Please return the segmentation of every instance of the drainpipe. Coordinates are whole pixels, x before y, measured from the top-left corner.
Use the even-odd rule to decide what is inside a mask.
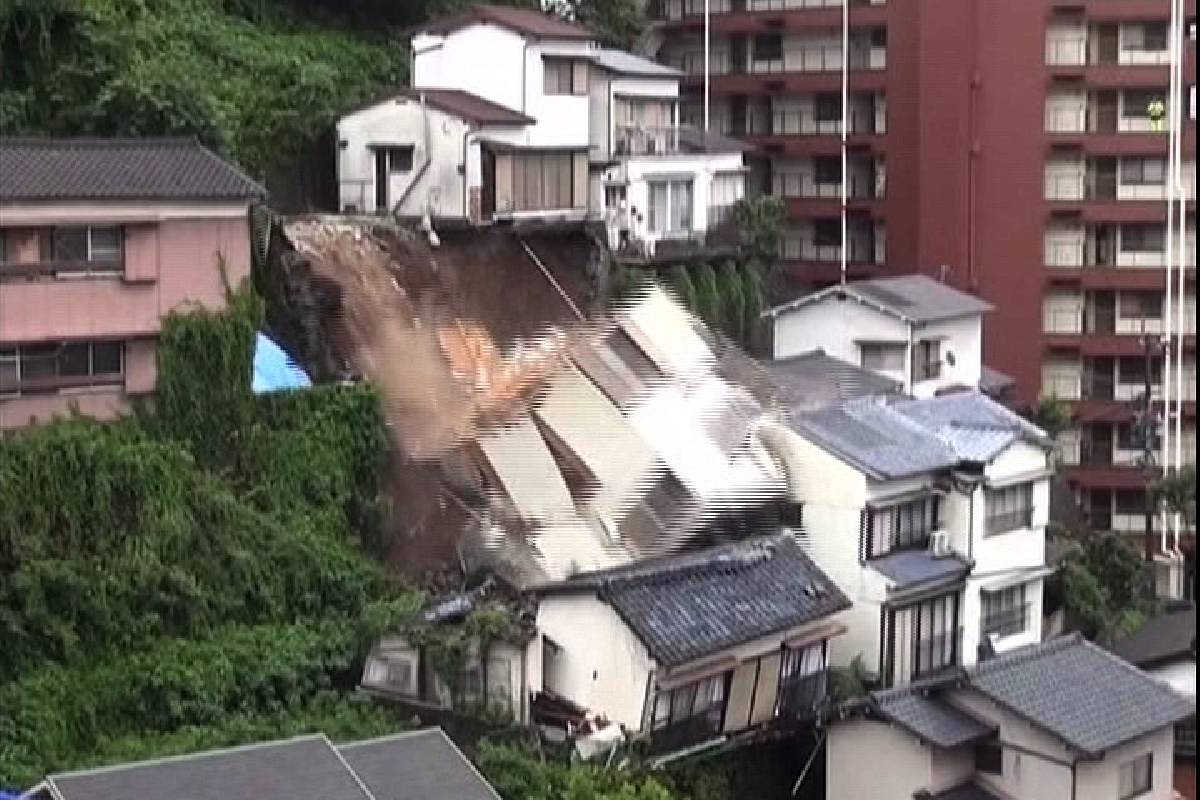
[[[848,134],[849,104],[849,25],[849,0],[843,0],[841,4],[842,8],[841,97],[842,110],[841,131],[841,163],[840,222],[841,226],[840,257],[840,283],[844,285],[847,281],[848,255]]]
[[[478,131],[472,130],[466,133],[463,138],[462,158],[463,170],[462,213],[464,220],[469,220],[469,194],[468,161],[470,150],[470,145],[478,136]],[[481,170],[481,192],[482,190],[482,168]]]

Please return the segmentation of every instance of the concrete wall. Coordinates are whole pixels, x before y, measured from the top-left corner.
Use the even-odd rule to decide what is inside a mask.
[[[72,407],[89,416],[109,420],[128,409],[128,395],[152,392],[156,382],[155,341],[163,317],[172,310],[191,307],[224,308],[226,288],[220,266],[232,287],[249,277],[251,257],[247,207],[243,204],[197,207],[120,204],[95,204],[87,207],[42,205],[4,208],[0,212],[5,224],[18,223],[35,239],[37,227],[85,222],[124,225],[124,271],[88,277],[57,278],[53,276],[0,281],[0,343],[25,344],[71,340],[124,340],[124,384],[68,389],[0,399],[0,428],[13,428],[67,414]],[[21,250],[28,261],[38,260],[37,247]]]
[[[547,653],[542,669],[544,687],[586,708],[603,712],[605,716],[633,731],[641,730],[647,687],[654,666],[647,651],[611,608],[592,594],[553,594],[540,600],[537,619],[538,630],[562,649]]]
[[[469,171],[476,179],[473,186],[479,186],[477,161],[467,171],[464,161],[464,140],[471,127],[467,122],[430,106],[423,106],[418,99],[400,97],[380,103],[342,118],[337,125],[338,150],[337,163],[340,208],[356,207],[360,213],[397,210],[404,216],[420,216],[428,212],[435,217],[463,218],[468,214],[464,182]],[[413,165],[411,171],[390,174],[388,190],[389,208],[376,208],[376,178],[375,151],[371,145],[407,145],[413,147]]]
[[[930,788],[934,775],[930,750],[922,745],[917,739],[886,723],[867,720],[848,720],[834,725],[830,728],[827,746],[827,800],[865,800],[869,798],[890,799],[911,798],[918,790]],[[946,771],[939,769],[939,778],[947,778]]]

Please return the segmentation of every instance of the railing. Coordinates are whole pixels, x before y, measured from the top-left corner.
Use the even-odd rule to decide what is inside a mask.
[[[842,49],[837,45],[806,47],[784,50],[778,58],[765,59],[752,55],[749,66],[749,71],[755,74],[840,72],[843,66]],[[882,70],[886,68],[886,49],[881,47],[868,47],[852,45],[847,58],[847,68],[852,69]]]
[[[798,9],[827,8],[841,8],[844,0],[748,0],[747,8],[752,11],[774,11]],[[874,5],[878,6],[885,5],[885,0],[850,0],[849,5],[853,7]]]
[[[702,51],[691,51],[665,58],[667,64],[676,68],[688,75],[704,75],[704,56]],[[722,75],[729,74],[733,71],[731,58],[729,52],[718,50],[710,51],[709,70],[711,75]]]
[[[1084,104],[1074,108],[1053,107],[1047,106],[1045,113],[1045,130],[1050,133],[1083,133],[1088,131],[1088,110]]]
[[[982,634],[987,635],[996,635],[1000,637],[1005,637],[1019,634],[1028,631],[1031,606],[1028,602],[1021,605],[996,612],[985,616],[982,622]]]
[[[1081,309],[1068,310],[1067,309],[1043,309],[1043,332],[1049,334],[1059,334],[1074,335],[1083,333],[1083,315]]]
[[[986,535],[994,535],[1024,528],[1031,528],[1033,524],[1034,514],[1033,506],[1004,513],[988,516],[985,521]]]
[[[1132,66],[1161,66],[1170,64],[1170,55],[1169,50],[1152,50],[1128,48],[1119,50],[1116,62],[1103,62]]]
[[[1042,392],[1044,396],[1056,398],[1060,400],[1080,400],[1082,393],[1082,373],[1071,375],[1059,374],[1042,376]]]
[[[818,182],[813,175],[801,174],[776,173],[773,177],[772,194],[778,197],[809,199],[837,199],[841,197],[842,185],[840,180],[833,182]],[[873,178],[861,175],[851,175],[848,188],[848,196],[855,199],[882,198],[882,188]]]
[[[661,21],[679,21],[688,17],[698,17],[704,14],[704,6],[702,0],[659,0],[650,4],[648,11],[650,19]],[[843,0],[747,0],[746,9],[750,11],[775,11],[832,8],[840,8],[843,4]],[[714,15],[726,14],[732,11],[730,0],[712,0],[709,11]],[[849,0],[850,7],[873,6],[885,5],[886,0]]]
[[[827,694],[828,680],[828,672],[823,670],[812,674],[791,676],[781,683],[779,695],[779,716],[802,720],[810,718],[825,699]]]
[[[677,126],[645,126],[633,124],[634,125],[618,125],[615,133],[614,148],[616,156],[641,155],[659,155],[679,152],[679,130]]]
[[[811,111],[777,109],[767,118],[750,117],[747,131],[747,135],[797,135],[801,136],[830,135],[841,135],[842,119],[817,119]],[[847,120],[848,133],[856,135],[874,135],[886,133],[886,120],[882,114],[878,115],[872,110],[852,110]]]
[[[649,747],[651,753],[659,754],[668,753],[718,738],[722,734],[720,714],[708,713],[694,716],[673,724],[652,730]]]
[[[794,260],[824,263],[835,263],[841,261],[841,248],[839,244],[823,244],[807,238],[789,238],[785,237],[781,244],[781,255],[784,260]],[[849,239],[848,261],[855,263],[866,263],[871,264],[882,263],[885,259],[883,253],[877,253],[875,243],[869,240]]]

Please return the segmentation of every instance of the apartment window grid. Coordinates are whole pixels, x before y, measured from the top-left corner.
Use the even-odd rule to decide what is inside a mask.
[[[1119,800],[1130,800],[1151,791],[1153,784],[1153,753],[1147,753],[1122,764],[1119,769],[1119,781],[1118,796]]]
[[[1029,604],[1027,598],[1025,583],[995,591],[983,591],[981,596],[982,604],[982,630],[985,635],[992,634],[1002,637],[1017,635],[1025,632],[1028,626]]]
[[[661,236],[672,237],[685,237],[690,234],[693,228],[692,210],[693,198],[693,180],[674,179],[648,182],[649,196],[649,212],[648,219],[650,232]]]
[[[1128,253],[1138,253],[1147,252],[1158,253],[1165,252],[1165,226],[1154,223],[1130,223],[1120,226],[1120,251]]]
[[[864,550],[866,559],[878,558],[895,551],[927,547],[932,533],[937,530],[940,523],[941,499],[939,495],[931,495],[914,500],[889,506],[865,509],[863,522]]]
[[[1012,486],[988,490],[986,496],[986,508],[985,535],[990,536],[1030,527],[1033,519],[1033,482],[1028,482]]]
[[[124,373],[124,347],[122,342],[98,342],[48,343],[11,346],[0,346],[0,396],[15,396],[30,393],[122,383]]]
[[[880,372],[903,372],[905,365],[905,345],[896,343],[874,342],[876,343],[865,342],[859,343],[860,365],[865,369]]]
[[[1122,160],[1120,165],[1121,183],[1129,185],[1164,185],[1166,178],[1166,164],[1164,159],[1153,157],[1134,157]]]
[[[1167,50],[1168,44],[1168,23],[1164,21],[1156,21],[1129,25],[1124,28],[1123,35],[1125,49],[1147,52],[1158,52]]]
[[[48,228],[42,232],[39,239],[40,260],[55,263],[57,274],[85,275],[106,274],[122,271],[122,229],[118,226],[73,226]]]
[[[698,722],[711,726],[713,730],[719,730],[724,718],[726,687],[730,673],[724,672],[669,690],[660,690],[656,695],[653,712],[652,731],[660,731],[677,725]]]
[[[955,592],[920,602],[913,610],[912,651],[914,655],[912,678],[915,679],[947,668],[958,663],[960,658],[959,647],[960,640],[959,629],[960,596]]]

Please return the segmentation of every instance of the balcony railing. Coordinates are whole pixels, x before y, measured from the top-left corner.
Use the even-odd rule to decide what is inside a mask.
[[[1076,37],[1048,38],[1046,44],[1046,64],[1052,66],[1085,66],[1088,61],[1088,43],[1086,34]]]
[[[747,131],[748,135],[828,136],[841,135],[842,119],[819,119],[810,111],[775,109],[769,117],[749,117]],[[872,109],[859,109],[851,111],[847,119],[848,133],[854,135],[878,135],[886,133],[886,120],[883,114],[878,114]]]
[[[840,180],[832,182],[819,182],[811,175],[776,173],[773,182],[772,193],[777,197],[811,199],[837,199],[841,197],[842,185]],[[882,181],[877,181],[872,177],[859,174],[851,175],[847,189],[848,197],[858,199],[882,198],[884,189]]]
[[[784,260],[793,260],[823,263],[836,263],[841,261],[841,246],[836,243],[824,243],[808,238],[784,238],[781,247],[781,255]],[[868,239],[849,239],[848,259],[851,263],[882,264],[885,259],[884,254],[876,250],[875,242]]]
[[[982,621],[982,634],[987,635],[993,635],[1004,637],[1020,634],[1029,629],[1029,623],[1031,604],[1027,602],[1021,605],[992,613],[985,616]]]
[[[915,679],[942,671],[961,663],[961,653],[963,629],[959,628],[924,638],[917,642],[914,651],[913,671],[911,677]]]
[[[713,740],[722,735],[722,715],[717,713],[707,713],[690,717],[684,720],[652,731],[649,746],[650,752],[656,754],[668,753]]]
[[[617,126],[614,141],[614,151],[617,156],[642,155],[660,155],[678,153],[680,149],[679,140],[679,128],[675,126],[646,126],[630,124]]]
[[[843,66],[842,50],[840,46],[817,46],[783,50],[777,58],[763,58],[758,54],[753,55],[749,64],[749,72],[756,74],[840,72]],[[854,70],[881,70],[886,68],[886,48],[857,45],[852,45],[846,60],[848,68]]]
[[[797,720],[804,720],[812,717],[826,698],[828,683],[828,672],[823,670],[812,674],[792,676],[781,683],[779,695],[779,716]]]
[[[704,5],[702,0],[658,0],[651,3],[648,9],[648,14],[651,19],[662,21],[677,21],[690,17],[698,17],[704,14]],[[843,0],[747,0],[746,9],[750,11],[775,11],[832,8],[840,8],[843,4]],[[730,0],[711,0],[710,13],[714,15],[726,14],[732,11]],[[850,7],[871,6],[883,6],[886,0],[849,0]]]
[[[1051,309],[1043,309],[1043,332],[1048,334],[1071,335],[1081,334],[1083,330],[1083,316],[1082,309],[1069,310],[1065,309]]]

